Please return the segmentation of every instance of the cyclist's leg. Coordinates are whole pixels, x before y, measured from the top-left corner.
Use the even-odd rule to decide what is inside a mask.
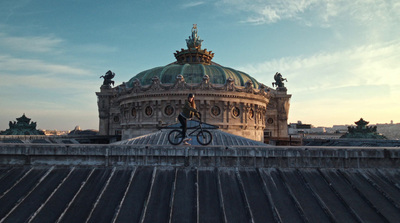
[[[187,122],[186,118],[185,118],[181,115],[178,116],[178,120],[179,120],[181,124],[182,132],[183,136],[181,137],[185,138],[186,137],[187,127]]]

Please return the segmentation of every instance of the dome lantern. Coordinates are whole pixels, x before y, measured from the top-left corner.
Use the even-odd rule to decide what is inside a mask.
[[[212,51],[207,51],[207,49],[201,49],[201,43],[203,42],[197,34],[197,24],[194,24],[192,30],[192,34],[186,41],[188,49],[181,49],[181,51],[177,51],[174,54],[177,60],[178,65],[179,64],[201,64],[210,65],[214,54]]]
[[[197,37],[197,24],[193,24],[192,33],[191,37],[190,35],[188,40],[187,38],[186,40],[188,49],[199,49],[201,48],[201,44],[203,41],[203,39],[202,41],[198,35]]]

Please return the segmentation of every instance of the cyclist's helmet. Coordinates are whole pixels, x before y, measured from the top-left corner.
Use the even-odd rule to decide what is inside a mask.
[[[191,92],[188,96],[188,98],[193,98],[194,96],[193,92],[192,94]]]

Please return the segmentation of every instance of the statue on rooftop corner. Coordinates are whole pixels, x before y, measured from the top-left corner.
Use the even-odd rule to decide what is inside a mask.
[[[272,86],[276,85],[279,88],[285,88],[283,81],[286,81],[287,83],[287,79],[282,77],[281,73],[277,72],[276,73],[274,76],[275,83],[274,81],[272,84]]]
[[[201,48],[201,44],[203,40],[200,39],[197,35],[197,24],[193,24],[192,33],[191,37],[190,35],[188,40],[187,38],[186,40],[188,49],[199,49]]]
[[[107,71],[105,75],[100,76],[100,78],[103,78],[104,79],[103,84],[103,85],[108,86],[110,86],[112,84],[114,87],[114,81],[111,80],[115,77],[115,73],[110,70],[108,71]]]

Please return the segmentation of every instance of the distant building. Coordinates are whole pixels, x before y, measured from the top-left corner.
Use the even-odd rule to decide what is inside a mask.
[[[115,87],[110,86],[115,83],[111,79],[116,75],[109,70],[104,77],[104,81],[99,92],[95,92],[98,98],[99,124],[99,135],[121,135],[123,140],[156,132],[160,129],[176,123],[177,117],[182,110],[189,93],[195,94],[195,101],[198,109],[202,115],[202,121],[218,126],[220,130],[261,142],[264,140],[264,134],[269,137],[288,138],[287,120],[289,112],[291,94],[287,94],[287,90],[283,83],[284,78],[277,72],[274,77],[276,88],[268,87],[246,73],[227,67],[222,66],[212,61],[214,53],[200,47],[202,41],[197,34],[197,27],[193,26],[192,34],[186,41],[188,49],[182,49],[174,53],[176,61],[164,66],[156,67],[140,72],[129,80]],[[154,52],[155,59],[160,52]]]
[[[379,139],[386,139],[386,137],[381,134],[380,135],[377,131],[377,126],[366,126],[370,123],[361,118],[359,121],[355,122],[356,126],[357,127],[348,127],[348,132],[341,137],[342,138],[360,138]]]
[[[394,140],[399,140],[400,138],[400,123],[392,123],[391,121],[391,124],[376,124],[378,133],[382,134],[389,139]]]
[[[312,125],[310,124],[304,124],[300,121],[296,122],[298,123],[290,123],[288,127],[288,131],[289,135],[295,135],[311,133]]]
[[[348,126],[349,128],[349,125],[337,125],[333,125],[332,128],[331,127],[328,131],[331,133],[341,133],[343,134],[347,132]],[[350,125],[351,126],[355,126],[354,125]]]
[[[10,121],[9,124],[9,128],[4,131],[0,133],[0,135],[44,135],[44,132],[40,130],[37,130],[36,127],[37,126],[36,122],[30,122],[31,119],[26,117],[24,113],[20,118],[16,118],[17,122],[13,121],[15,122]]]
[[[73,130],[68,133],[69,136],[79,135],[83,136],[84,135],[97,135],[98,133],[98,131],[96,130],[90,130],[92,129],[87,130],[83,130],[79,127],[81,126],[76,126]]]
[[[65,131],[55,130],[57,129],[52,130],[42,129],[42,131],[43,131],[45,135],[50,136],[55,136],[66,135],[71,131]]]
[[[309,139],[335,139],[340,138],[343,134],[338,131],[331,128],[323,127],[315,127],[311,124],[304,124],[300,121],[296,122],[298,123],[290,123],[288,127],[289,134],[294,141],[296,138]],[[342,128],[344,127],[340,127],[340,129]],[[292,145],[296,145],[294,144],[292,143]]]

